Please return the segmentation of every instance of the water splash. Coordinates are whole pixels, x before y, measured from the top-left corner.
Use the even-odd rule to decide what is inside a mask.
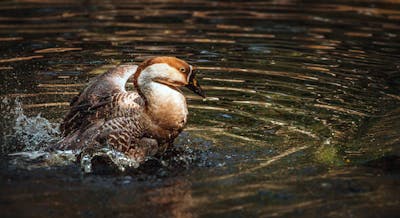
[[[76,162],[76,158],[78,153],[79,152],[70,150],[63,151],[55,151],[51,152],[43,151],[26,151],[13,153],[9,154],[10,160],[9,162],[12,166],[17,168],[31,170],[31,169],[47,167],[46,168],[61,166],[66,166]]]
[[[18,143],[23,145],[23,151],[43,151],[51,145],[57,142],[61,139],[58,124],[52,123],[48,120],[43,117],[42,118],[40,112],[37,116],[31,117],[26,116],[23,109],[20,101],[16,100],[15,114],[16,116],[14,130],[14,134],[16,139]]]
[[[124,172],[128,168],[138,168],[141,163],[137,161],[116,150],[105,147],[102,148],[94,149],[84,149],[80,154],[81,157],[80,160],[81,169],[86,173],[94,173],[94,168],[93,170],[95,164],[99,165],[104,162],[108,168],[113,168],[118,170],[116,171]]]
[[[0,126],[2,130],[0,149],[0,153],[4,154],[8,154],[12,152],[31,151],[44,151],[46,148],[60,140],[60,133],[58,129],[58,124],[50,122],[47,118],[42,117],[40,113],[35,116],[30,117],[25,114],[21,101],[17,98],[14,101],[6,97],[1,100],[0,108],[1,110],[0,114],[2,122]]]
[[[162,155],[146,157],[144,161],[139,161],[131,158],[123,153],[108,147],[82,149],[79,153],[77,158],[83,172],[86,173],[92,173],[125,172],[127,171],[135,173],[141,172],[146,173],[155,174],[159,176],[164,176],[178,169],[187,169],[195,165],[201,167],[211,166],[211,164],[208,158],[212,153],[209,149],[209,142],[201,140],[191,140],[189,134],[184,132],[178,139],[174,147],[169,149]]]

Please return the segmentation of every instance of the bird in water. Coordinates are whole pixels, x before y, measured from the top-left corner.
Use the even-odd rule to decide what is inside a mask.
[[[173,145],[173,141],[183,129],[187,121],[188,110],[185,98],[180,88],[185,86],[200,96],[205,97],[204,93],[195,77],[195,73],[192,66],[180,59],[173,57],[154,57],[146,60],[139,65],[122,65],[94,78],[82,92],[73,98],[70,104],[70,109],[60,127],[64,138],[57,146],[58,149],[83,149],[93,147],[110,147],[123,153],[138,162],[143,162],[146,157],[161,154]],[[125,87],[128,81],[133,82],[136,91],[127,91]]]

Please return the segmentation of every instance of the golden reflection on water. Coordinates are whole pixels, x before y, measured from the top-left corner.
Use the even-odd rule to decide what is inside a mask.
[[[44,57],[40,55],[36,55],[34,56],[20,57],[10,58],[4,59],[0,59],[0,63],[7,63],[12,62],[25,61],[39,58],[43,58]]]
[[[83,49],[81,48],[46,48],[48,49],[43,49],[35,51],[35,53],[57,53],[61,52],[74,51],[79,51]]]

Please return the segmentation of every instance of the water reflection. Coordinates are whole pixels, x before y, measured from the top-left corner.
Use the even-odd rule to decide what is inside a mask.
[[[0,2],[0,44],[2,51],[0,62],[2,135],[0,143],[2,154],[17,150],[14,142],[16,118],[14,101],[18,98],[27,117],[35,117],[39,114],[53,123],[59,122],[65,113],[70,99],[81,90],[91,78],[120,63],[137,63],[148,57],[163,55],[176,55],[195,65],[209,97],[205,101],[188,93],[190,116],[187,132],[190,142],[212,142],[208,159],[210,168],[193,166],[190,171],[155,182],[136,180],[139,175],[130,175],[129,185],[107,188],[110,184],[119,183],[122,178],[90,177],[95,185],[75,175],[80,170],[25,172],[12,173],[14,169],[2,170],[1,189],[2,202],[9,202],[0,207],[10,215],[24,213],[20,208],[42,212],[50,209],[50,213],[64,212],[73,215],[89,216],[99,214],[127,216],[131,214],[183,217],[220,215],[267,216],[318,216],[320,211],[333,216],[365,215],[375,205],[380,205],[379,215],[392,215],[396,211],[394,204],[399,199],[390,194],[399,190],[393,184],[393,175],[377,170],[372,172],[361,164],[389,154],[398,155],[399,134],[397,123],[399,113],[399,29],[400,6],[397,1],[315,2],[282,1],[252,2],[201,1],[189,2],[173,1],[150,3],[142,1],[64,1],[21,0]],[[74,210],[63,211],[65,205]]]

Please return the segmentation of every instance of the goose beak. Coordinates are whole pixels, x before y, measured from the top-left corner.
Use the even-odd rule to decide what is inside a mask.
[[[205,94],[196,78],[195,77],[195,73],[191,73],[193,74],[190,76],[188,85],[186,85],[187,88],[191,90],[195,93],[204,98],[206,97]]]

